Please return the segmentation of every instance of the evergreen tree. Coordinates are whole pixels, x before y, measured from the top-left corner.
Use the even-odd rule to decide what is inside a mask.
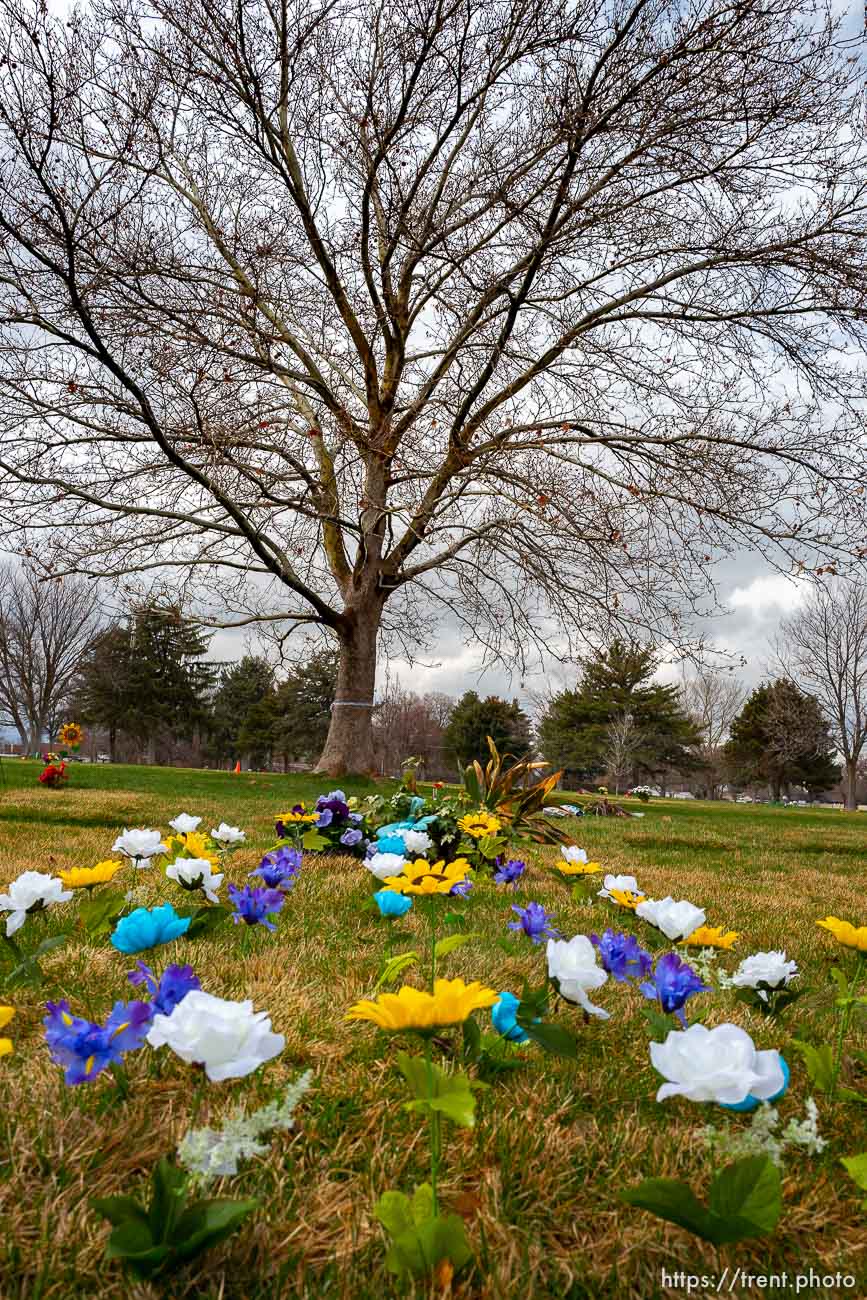
[[[275,715],[274,670],[266,659],[246,654],[239,662],[223,669],[212,703],[209,750],[218,761],[245,761],[252,768],[266,765],[272,749],[271,731]]]
[[[291,761],[314,760],[321,750],[328,733],[331,717],[331,707],[336,691],[338,659],[337,651],[329,647],[312,654],[308,660],[292,669],[285,680],[277,687],[274,696],[271,735],[274,752],[282,757],[285,764]]]
[[[519,759],[531,752],[532,744],[529,719],[516,700],[510,702],[494,695],[481,699],[474,690],[465,693],[453,708],[443,738],[446,751],[462,768],[474,760],[484,763],[491,757],[486,737],[491,737],[501,754],[507,753]]]
[[[132,653],[132,638],[130,626],[115,624],[100,634],[80,667],[73,695],[73,711],[84,723],[104,729],[108,733],[110,758],[115,762],[118,731],[122,730],[131,708],[133,688]]]
[[[778,800],[789,785],[798,785],[813,793],[829,789],[840,780],[840,768],[834,763],[834,746],[818,701],[786,678],[760,685],[748,698],[742,711],[732,723],[730,739],[724,747],[726,762],[733,781],[737,784],[767,783],[773,799]]]
[[[701,736],[694,722],[687,716],[677,687],[652,682],[656,664],[653,648],[614,641],[603,655],[584,661],[578,687],[558,693],[550,702],[539,727],[540,745],[545,758],[577,781],[593,781],[606,772],[610,760],[612,728],[628,717],[630,728],[630,762],[634,777],[651,778],[668,767],[685,772],[699,765],[695,750]]]

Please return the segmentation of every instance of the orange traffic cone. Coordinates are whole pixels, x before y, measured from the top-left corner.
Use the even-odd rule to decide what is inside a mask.
[[[233,770],[235,774],[241,774],[241,766],[240,761],[237,761],[235,766]]]

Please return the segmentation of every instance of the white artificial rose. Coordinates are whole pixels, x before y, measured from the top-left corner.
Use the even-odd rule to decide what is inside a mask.
[[[162,842],[160,832],[152,829],[125,829],[116,840],[112,848],[112,852],[119,852],[135,862],[136,866],[141,869],[149,868],[153,856],[167,852],[167,846]]]
[[[642,893],[634,876],[606,874],[603,880],[603,886],[598,892],[598,897],[611,897],[611,890],[635,893]]]
[[[212,839],[223,848],[231,847],[245,842],[246,838],[245,832],[236,827],[230,826],[222,821],[219,826],[211,830],[210,834]]]
[[[202,819],[201,817],[194,817],[185,813],[181,813],[167,824],[180,835],[184,835],[195,832]]]
[[[635,910],[636,915],[649,922],[661,930],[670,941],[686,938],[706,922],[706,912],[685,900],[676,901],[670,896],[660,900],[646,899],[638,904]]]
[[[679,1094],[693,1101],[713,1101],[723,1104],[738,1104],[750,1096],[766,1101],[781,1091],[786,1083],[778,1052],[774,1050],[757,1051],[749,1034],[738,1026],[726,1023],[711,1029],[701,1024],[693,1024],[687,1030],[670,1031],[663,1043],[651,1042],[650,1053],[653,1066],[667,1081],[657,1092],[658,1102]]]
[[[267,1012],[254,1013],[252,1001],[236,1002],[223,999],[201,990],[192,989],[169,1015],[155,1014],[146,1040],[154,1048],[166,1045],[185,1062],[203,1064],[208,1078],[213,1081],[244,1077],[281,1052],[285,1045],[285,1036],[272,1033],[270,1017]]]
[[[425,833],[409,829],[397,832],[403,840],[407,854],[412,855],[425,856],[433,843],[431,837]]]
[[[209,900],[216,904],[219,900],[216,892],[224,878],[223,874],[214,874],[211,863],[208,859],[185,858],[181,857],[166,868],[166,876],[187,889],[201,888]]]
[[[0,909],[9,913],[6,924],[6,934],[9,938],[24,925],[27,914],[35,912],[57,903],[68,901],[73,895],[73,890],[64,890],[60,879],[49,874],[35,871],[25,871],[10,884],[8,893],[0,896]]]
[[[589,861],[587,852],[576,846],[561,846],[561,855],[567,862],[585,864]]]
[[[391,876],[401,875],[407,860],[401,855],[392,853],[377,853],[366,859],[364,865],[378,880],[382,881]]]
[[[793,960],[787,960],[785,951],[759,952],[743,959],[730,980],[730,984],[736,987],[756,989],[758,984],[762,982],[775,989],[788,985],[791,979],[798,975],[797,963]],[[767,990],[758,990],[758,997],[767,1002]]]
[[[592,1004],[587,997],[587,990],[599,988],[606,983],[608,975],[598,964],[596,949],[587,936],[577,935],[569,940],[549,940],[547,946],[548,973],[551,978],[557,978],[560,994],[569,1001],[577,1003],[588,1013],[604,1019],[610,1018],[610,1013]]]

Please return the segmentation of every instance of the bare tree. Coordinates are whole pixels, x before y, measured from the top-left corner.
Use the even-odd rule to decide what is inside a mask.
[[[626,785],[631,775],[635,755],[642,742],[641,734],[631,713],[624,711],[617,714],[611,721],[607,730],[604,760],[606,767],[606,775],[614,782],[615,794],[620,794],[622,785]]]
[[[689,613],[707,600],[715,556],[750,543],[786,569],[862,559],[867,498],[857,496],[865,436],[854,402],[862,382],[845,350],[862,347],[867,330],[863,111],[856,54],[827,5],[801,0],[551,0],[247,0],[96,0],[54,19],[39,0],[0,0],[4,84],[0,100],[0,476],[19,541],[50,534],[56,572],[171,577],[210,622],[324,626],[341,647],[337,692],[321,770],[369,769],[378,637],[411,655],[436,627],[436,603],[461,621],[485,656],[523,664],[539,648],[570,656],[575,635],[687,638]]]
[[[101,622],[101,609],[94,583],[69,577],[42,582],[32,567],[0,566],[0,720],[16,728],[26,753],[39,749],[44,733],[54,734],[60,719],[60,711],[69,701],[79,666],[97,636]]]
[[[722,748],[729,735],[731,723],[741,710],[748,692],[733,676],[709,669],[706,665],[699,665],[693,675],[684,680],[682,691],[685,708],[700,730],[701,736],[698,751],[702,766],[706,795],[711,798],[717,798],[725,777],[724,758]]]
[[[781,624],[777,655],[785,670],[801,688],[812,693],[819,702],[844,765],[844,798],[847,811],[858,810],[857,790],[862,753],[867,743],[867,589],[863,584],[832,582],[813,590],[803,607]]]
[[[410,756],[418,756],[423,774],[427,779],[454,775],[454,764],[446,752],[443,736],[454,701],[443,693],[433,693],[422,696],[394,684],[374,712],[374,739],[378,770],[389,775],[398,774],[402,760]]]

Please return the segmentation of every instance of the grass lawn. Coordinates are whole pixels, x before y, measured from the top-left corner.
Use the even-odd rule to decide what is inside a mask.
[[[236,1104],[261,1105],[308,1066],[316,1072],[293,1133],[274,1137],[267,1156],[249,1162],[213,1194],[260,1197],[263,1206],[241,1231],[170,1284],[135,1284],[102,1258],[108,1227],[87,1205],[88,1197],[138,1192],[158,1156],[171,1152],[192,1121],[192,1071],[166,1050],[129,1056],[130,1092],[122,1096],[109,1071],[90,1085],[67,1089],[44,1044],[41,1025],[44,998],[68,997],[73,1011],[102,1020],[114,1001],[132,996],[124,975],[135,960],[78,934],[44,961],[46,984],[0,994],[18,1010],[8,1029],[16,1050],[0,1062],[4,1103],[0,1109],[0,1290],[3,1300],[82,1300],[184,1296],[245,1300],[299,1296],[375,1300],[405,1293],[383,1268],[383,1237],[370,1208],[386,1188],[409,1190],[427,1176],[427,1144],[420,1122],[400,1109],[406,1091],[393,1059],[405,1042],[342,1019],[351,1002],[370,994],[386,954],[423,943],[420,912],[390,924],[360,907],[371,894],[371,877],[355,860],[306,856],[300,880],[279,917],[277,933],[239,932],[228,923],[208,939],[180,940],[152,954],[159,969],[170,961],[191,962],[207,991],[266,1009],[287,1043],[281,1056],[247,1080],[208,1086],[196,1123],[217,1124]],[[749,1120],[678,1098],[658,1105],[640,993],[612,981],[592,996],[613,1018],[586,1024],[578,1011],[560,1004],[556,1018],[577,1032],[584,1055],[578,1065],[521,1048],[522,1068],[496,1077],[480,1096],[476,1128],[445,1130],[442,1203],[465,1216],[477,1264],[454,1280],[452,1295],[569,1300],[662,1296],[661,1270],[716,1275],[720,1264],[712,1248],[617,1199],[619,1190],[652,1174],[686,1178],[702,1194],[710,1177],[709,1155],[696,1135],[705,1123],[745,1128]],[[689,1005],[690,1020],[742,1023],[761,1047],[779,1047],[792,1065],[791,1087],[779,1106],[783,1118],[802,1117],[810,1086],[790,1037],[830,1041],[835,1023],[830,968],[854,959],[814,922],[829,913],[866,924],[867,814],[660,801],[644,806],[642,820],[584,819],[574,836],[609,871],[635,874],[647,894],[689,899],[707,910],[708,923],[742,932],[734,952],[719,959],[730,970],[748,952],[782,947],[799,962],[809,992],[776,1023],[763,1020],[723,991],[701,994]],[[224,819],[247,830],[249,846],[230,859],[229,878],[240,884],[273,840],[273,813],[328,788],[320,779],[74,764],[69,789],[55,793],[37,786],[39,764],[5,760],[0,775],[0,886],[25,869],[55,870],[103,860],[123,826],[160,827],[181,810],[203,816],[203,830]],[[825,1153],[784,1157],[784,1215],[773,1239],[723,1248],[722,1261],[750,1273],[843,1272],[857,1279],[850,1288],[802,1289],[800,1295],[867,1295],[867,1211],[838,1158],[867,1150],[867,1108],[817,1096]],[[554,912],[565,935],[625,927],[652,944],[651,927],[600,899],[582,903],[549,869],[555,850],[530,851],[530,870],[516,896],[480,879],[467,906],[470,928],[482,936],[445,959],[443,973],[519,992],[524,977],[541,982],[545,952],[523,938],[509,943],[510,903],[535,899]],[[75,903],[29,919],[18,937],[23,944],[70,927]],[[135,878],[144,902],[187,901],[158,869]],[[867,1072],[849,1061],[847,1082],[867,1092]],[[863,1017],[850,1045],[866,1047]],[[345,782],[350,795],[372,788],[363,782]]]

